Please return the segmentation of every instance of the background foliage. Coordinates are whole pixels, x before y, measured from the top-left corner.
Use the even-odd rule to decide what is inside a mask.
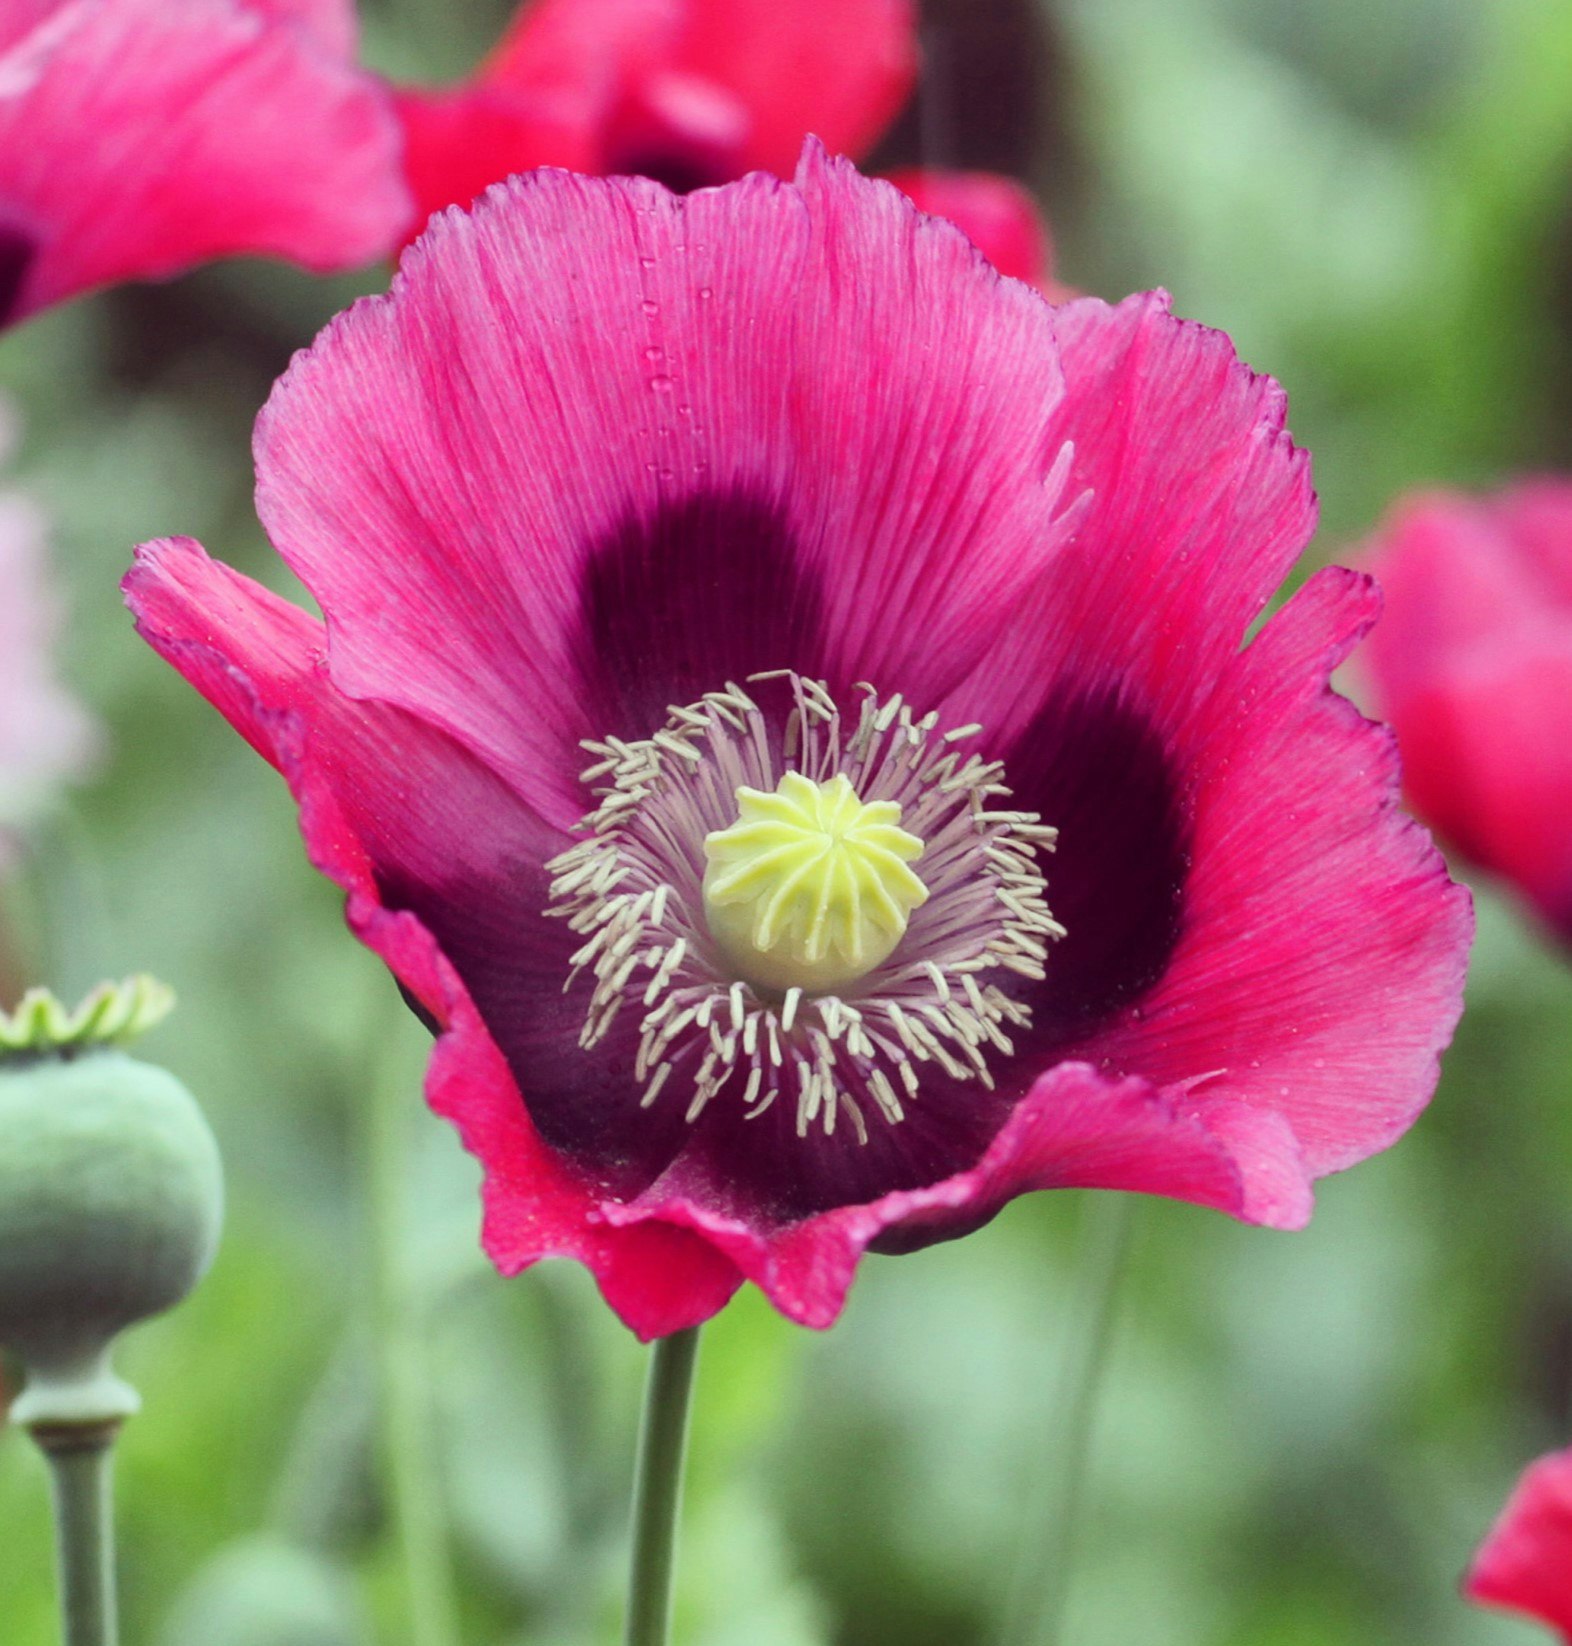
[[[0,382],[28,419],[17,478],[52,508],[71,615],[66,670],[108,727],[100,770],[38,834],[27,872],[7,888],[6,972],[74,992],[101,976],[147,967],[177,985],[184,1005],[148,1049],[184,1075],[209,1108],[230,1165],[231,1223],[218,1267],[187,1309],[137,1335],[123,1358],[148,1403],[122,1442],[122,1538],[129,1640],[168,1646],[322,1646],[364,1640],[441,1639],[441,1572],[418,1564],[432,1525],[448,1529],[464,1641],[563,1646],[613,1639],[641,1351],[565,1265],[503,1283],[475,1254],[475,1170],[415,1097],[424,1041],[371,958],[343,933],[335,894],[305,867],[284,787],[131,632],[114,587],[136,539],[180,531],[283,588],[250,510],[249,422],[290,352],[359,287],[235,264],[161,288],[126,289],[47,316],[0,342]],[[992,165],[1030,175],[1051,205],[1064,279],[1110,297],[1158,282],[1290,388],[1295,435],[1315,452],[1324,526],[1313,559],[1345,553],[1398,489],[1569,463],[1572,200],[1572,11],[1560,0],[1058,0],[930,5],[928,86],[887,156]],[[1470,1009],[1432,1114],[1393,1153],[1326,1185],[1310,1232],[1277,1236],[1169,1204],[1141,1204],[1084,1496],[1065,1638],[1081,1646],[1299,1646],[1336,1641],[1505,1646],[1540,1633],[1462,1606],[1455,1579],[1523,1461],[1572,1433],[1572,974],[1510,907],[1485,890]],[[1063,1367],[1077,1351],[1075,1252],[1089,1197],[1064,1194],[1016,1204],[979,1237],[910,1258],[870,1260],[841,1326],[816,1339],[744,1296],[709,1330],[702,1367],[679,1637],[693,1646],[965,1646],[1000,1639],[1028,1499],[1063,1461]],[[0,1434],[0,1632],[10,1646],[54,1641],[42,1470],[24,1442]],[[422,79],[461,72],[499,27],[499,4],[364,0],[368,55],[379,68]],[[429,1398],[436,1418],[428,1447],[412,1424]]]

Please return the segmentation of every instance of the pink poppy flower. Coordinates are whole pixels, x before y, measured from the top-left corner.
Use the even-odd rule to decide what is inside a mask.
[[[1370,561],[1387,592],[1386,613],[1368,648],[1366,667],[1381,711],[1393,724],[1402,746],[1406,787],[1414,808],[1475,864],[1511,882],[1563,941],[1572,941],[1572,667],[1572,482],[1547,478],[1519,482],[1493,497],[1475,498],[1445,492],[1403,501],[1377,535]]]
[[[51,657],[58,613],[46,566],[47,526],[42,512],[30,498],[15,490],[0,489],[0,714],[0,866],[12,856],[15,828],[26,820],[55,783],[82,770],[96,740],[86,714],[56,680]],[[16,438],[10,408],[0,403],[0,461],[9,455]]]
[[[0,25],[0,325],[89,290],[123,280],[165,278],[211,258],[243,254],[277,256],[321,272],[360,266],[391,250],[409,214],[398,127],[386,90],[352,65],[354,8],[344,0],[36,0],[9,8]]]
[[[1572,1643],[1572,1449],[1541,1458],[1526,1471],[1476,1557],[1465,1582],[1465,1594],[1477,1603],[1509,1609],[1547,1622]]]
[[[406,165],[417,204],[411,236],[444,205],[465,203],[508,174],[550,164],[592,173],[648,175],[680,192],[734,180],[755,169],[790,177],[806,133],[857,160],[869,151],[910,96],[918,73],[916,18],[911,0],[843,0],[832,8],[796,0],[541,0],[523,9],[496,51],[470,82],[442,91],[407,89],[398,94],[407,140]],[[1046,287],[1051,277],[1051,246],[1035,202],[1019,184],[991,174],[913,168],[890,178],[926,210],[957,222],[1002,272]]]
[[[328,614],[325,626],[177,538],[144,546],[126,586],[141,632],[287,776],[314,863],[348,890],[348,919],[439,1029],[427,1094],[486,1166],[484,1244],[507,1273],[554,1254],[586,1262],[622,1319],[646,1337],[702,1320],[751,1279],[793,1320],[829,1325],[865,1248],[900,1252],[975,1229],[1026,1189],[1084,1185],[1171,1195],[1282,1228],[1309,1218],[1312,1180],[1392,1143],[1426,1103],[1458,1008],[1471,913],[1423,832],[1396,809],[1393,750],[1326,682],[1377,610],[1368,578],[1323,571],[1245,648],[1241,642],[1313,527],[1307,463],[1285,435],[1281,392],[1239,364],[1225,336],[1171,318],[1162,295],[1056,307],[990,268],[960,233],[810,144],[793,185],[763,175],[679,198],[649,180],[533,173],[441,217],[405,257],[391,295],[352,307],[290,368],[257,425],[258,508],[272,541]]]

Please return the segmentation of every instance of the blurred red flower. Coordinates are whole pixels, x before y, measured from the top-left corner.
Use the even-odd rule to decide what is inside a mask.
[[[327,614],[325,624],[178,539],[143,546],[126,588],[141,631],[288,778],[312,860],[349,892],[348,918],[440,1031],[427,1091],[486,1167],[486,1249],[507,1273],[554,1254],[583,1260],[626,1323],[648,1337],[703,1320],[749,1279],[793,1320],[824,1327],[838,1315],[864,1250],[903,1251],[975,1230],[1020,1192],[1069,1185],[1166,1194],[1281,1228],[1310,1218],[1313,1180],[1390,1145],[1426,1105],[1459,1007],[1471,914],[1423,831],[1397,809],[1391,741],[1330,690],[1327,677],[1373,621],[1378,597],[1364,576],[1326,569],[1242,644],[1314,528],[1307,460],[1286,435],[1282,392],[1241,365],[1225,336],[1173,318],[1162,295],[1057,306],[994,271],[956,229],[810,145],[794,184],[763,175],[678,197],[649,180],[532,172],[439,219],[406,255],[390,296],[358,303],[295,361],[258,422],[258,507],[271,539]]]
[[[1555,1627],[1568,1642],[1572,1642],[1572,1449],[1541,1458],[1526,1471],[1477,1555],[1465,1582],[1465,1594],[1474,1601],[1528,1615]]]
[[[1369,560],[1385,591],[1385,611],[1364,656],[1379,710],[1399,734],[1407,792],[1414,808],[1473,863],[1510,881],[1563,941],[1572,941],[1572,482],[1546,478],[1522,481],[1491,497],[1424,494],[1403,501],[1378,533]]]
[[[523,8],[496,50],[470,81],[446,90],[404,89],[397,95],[407,140],[406,165],[417,208],[408,233],[417,233],[433,210],[468,201],[508,174],[550,164],[600,175],[648,175],[677,192],[733,181],[753,169],[791,177],[804,136],[812,132],[832,151],[863,159],[905,103],[916,81],[919,60],[913,0],[662,0],[537,0]],[[922,168],[892,178],[927,210],[957,221],[1000,272],[1046,286],[1051,248],[1034,202],[1021,186],[988,174]]]
[[[0,326],[94,288],[125,280],[166,277],[221,255],[276,256],[322,272],[361,266],[392,250],[410,209],[400,167],[398,126],[385,89],[351,64],[355,17],[350,0],[19,0],[0,14]]]

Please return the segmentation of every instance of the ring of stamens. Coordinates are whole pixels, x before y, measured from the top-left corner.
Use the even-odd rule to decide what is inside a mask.
[[[670,711],[667,723],[649,739],[586,741],[596,761],[582,775],[599,800],[582,822],[586,837],[552,860],[548,910],[585,940],[574,954],[565,990],[587,970],[594,980],[579,1044],[593,1047],[626,1008],[641,1011],[635,1075],[648,1107],[679,1077],[689,1092],[685,1116],[691,1123],[721,1094],[734,1095],[752,1119],[783,1098],[795,1102],[798,1135],[818,1123],[829,1136],[842,1113],[865,1142],[869,1107],[893,1125],[920,1092],[925,1067],[992,1089],[989,1055],[1013,1053],[1010,1031],[1029,1024],[1031,1010],[1009,993],[1010,978],[1042,979],[1050,943],[1065,932],[1049,911],[1039,855],[1053,846],[1057,834],[1034,813],[998,807],[1009,794],[1001,764],[963,749],[983,728],[974,724],[940,732],[937,713],[916,717],[898,694],[883,701],[868,686],[850,724],[823,683],[785,670],[749,677],[748,684],[783,682],[792,703],[777,736],[755,697],[735,683]],[[823,784],[843,774],[863,800],[897,803],[903,826],[924,843],[919,867],[929,894],[888,958],[837,992],[760,988],[740,977],[706,924],[702,897],[706,837],[736,823],[738,789],[771,790],[788,770]]]

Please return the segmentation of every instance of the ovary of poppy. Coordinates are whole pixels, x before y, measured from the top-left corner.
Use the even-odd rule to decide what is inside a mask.
[[[441,217],[406,255],[391,295],[352,307],[290,368],[257,425],[258,508],[272,541],[327,613],[327,626],[177,538],[143,546],[126,588],[141,631],[289,780],[313,862],[348,891],[348,919],[440,1030],[426,1090],[486,1167],[484,1245],[507,1273],[554,1254],[586,1262],[621,1318],[646,1337],[705,1319],[750,1279],[791,1319],[823,1327],[838,1315],[863,1250],[901,1251],[974,1230],[1023,1190],[1074,1185],[1168,1194],[1281,1228],[1309,1218],[1312,1180],[1392,1143],[1427,1102],[1459,1005],[1471,912],[1422,830],[1397,810],[1394,750],[1327,682],[1377,611],[1368,578],[1325,570],[1242,646],[1314,525],[1307,462],[1285,435],[1281,392],[1239,364],[1225,336],[1172,318],[1162,295],[1056,306],[993,270],[958,231],[810,144],[792,184],[762,174],[679,198],[649,180],[533,173]],[[718,942],[703,909],[709,859],[749,869],[748,895],[779,912]],[[821,901],[854,964],[827,983],[790,968],[833,947],[812,937]]]
[[[1365,666],[1377,705],[1399,734],[1408,793],[1415,810],[1472,862],[1510,882],[1563,941],[1572,941],[1572,515],[1572,481],[1544,478],[1521,481],[1491,497],[1436,492],[1404,500],[1378,532],[1369,561],[1386,589],[1386,610],[1367,651]]]
[[[0,487],[0,867],[10,858],[17,825],[23,824],[54,784],[81,771],[92,751],[96,736],[85,712],[57,680],[53,654],[58,624],[57,602],[47,568],[48,523],[37,502],[16,489]],[[9,406],[0,402],[0,461],[10,457],[16,432]]]
[[[1465,1595],[1476,1602],[1513,1611],[1541,1620],[1557,1630],[1565,1641],[1572,1642],[1572,1449],[1541,1458],[1526,1470],[1477,1555],[1465,1581]]]
[[[386,89],[352,64],[354,8],[344,0],[41,0],[11,7],[0,23],[0,325],[86,291],[122,280],[167,277],[213,257],[245,254],[280,257],[322,272],[365,265],[394,246],[410,212],[397,122]]]

